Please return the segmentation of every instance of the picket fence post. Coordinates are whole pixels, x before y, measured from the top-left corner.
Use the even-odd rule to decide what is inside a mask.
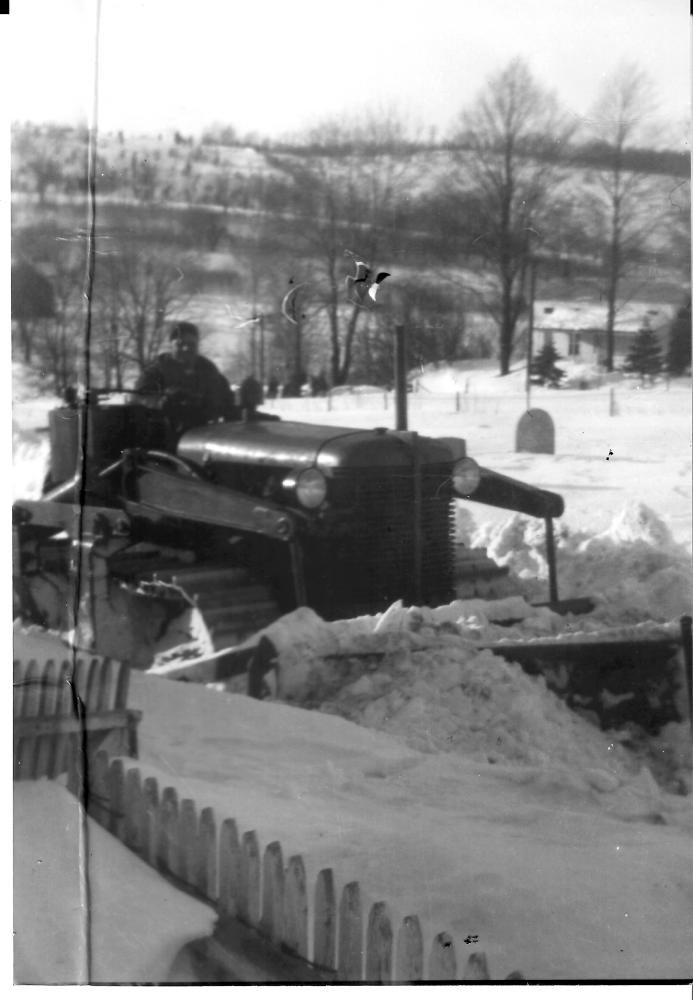
[[[109,814],[108,755],[104,750],[99,750],[90,760],[88,772],[88,787],[86,795],[87,813],[101,825],[108,827],[109,821]]]
[[[392,980],[392,963],[393,935],[391,919],[385,902],[378,902],[373,905],[369,915],[366,938],[366,962],[365,979],[376,984],[389,984]]]
[[[336,938],[337,922],[336,901],[333,870],[329,869],[322,869],[318,874],[316,882],[314,897],[313,952],[313,960],[314,964],[325,969],[336,970]]]
[[[489,973],[487,959],[484,952],[476,952],[471,954],[467,960],[462,977],[464,981],[488,981],[491,977]]]
[[[140,852],[142,857],[153,867],[157,866],[156,858],[157,852],[158,825],[159,807],[159,794],[157,778],[147,777],[144,781],[142,787],[141,845]]]
[[[434,939],[429,957],[427,981],[454,981],[457,977],[457,963],[454,944],[451,936],[446,932],[440,932]]]
[[[128,770],[125,777],[124,798],[124,812],[123,841],[127,847],[138,853],[142,851],[141,834],[141,826],[139,819],[141,812],[142,795],[141,788],[141,778],[139,768],[134,767]]]
[[[200,814],[195,847],[193,878],[193,884],[204,897],[212,904],[216,904],[218,898],[217,893],[217,851],[216,822],[214,812],[211,807],[206,807],[201,810]]]
[[[339,910],[338,947],[338,964],[337,969],[340,981],[361,981],[363,977],[363,935],[360,887],[358,882],[354,881],[347,884],[343,889],[341,896]]]
[[[282,941],[284,929],[284,871],[281,845],[278,841],[274,841],[266,847],[263,857],[262,874],[262,911],[259,928],[276,946]]]
[[[23,692],[20,688],[20,715],[25,718],[33,718],[39,716],[41,703],[41,686],[42,670],[36,660],[29,660],[23,679]],[[19,778],[22,774],[33,776],[34,772],[38,740],[24,739],[20,741],[18,752],[18,772],[14,776]],[[75,769],[73,773],[75,782],[79,773],[75,762]]]
[[[255,830],[244,833],[241,842],[241,854],[240,877],[238,904],[238,916],[246,923],[253,927],[258,927],[260,915],[260,870],[258,838]]]
[[[308,904],[306,886],[306,875],[303,857],[294,855],[289,860],[284,879],[284,925],[282,942],[289,951],[307,960],[309,959],[308,950]]]
[[[398,983],[405,984],[420,982],[423,977],[423,938],[419,918],[415,915],[405,916],[397,936],[394,981]]]
[[[239,915],[240,909],[241,863],[241,850],[237,827],[235,821],[227,818],[221,824],[219,835],[219,850],[218,859],[219,873],[218,902],[220,914],[232,917]]]
[[[194,880],[197,846],[197,836],[198,828],[197,813],[194,801],[190,797],[181,801],[178,821],[177,854],[177,874],[187,885],[192,885]]]
[[[108,778],[110,805],[110,817],[108,827],[109,831],[120,840],[124,839],[125,778],[123,759],[117,758],[110,762]]]
[[[60,682],[61,667],[53,660],[48,660],[43,667],[43,675],[41,684],[42,690],[39,713],[43,717],[50,717],[56,714],[60,690],[59,686]],[[35,763],[32,773],[35,778],[50,776],[55,754],[55,737],[50,735],[44,735],[35,739]]]
[[[156,864],[158,869],[166,873],[174,875],[178,875],[177,866],[178,803],[177,791],[172,787],[168,786],[163,790],[157,811]]]

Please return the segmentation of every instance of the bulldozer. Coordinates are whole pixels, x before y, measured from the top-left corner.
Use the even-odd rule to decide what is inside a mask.
[[[588,612],[590,600],[559,601],[553,523],[565,511],[562,496],[484,468],[468,454],[464,438],[429,438],[408,430],[362,429],[271,419],[250,408],[236,419],[193,426],[173,443],[165,414],[156,400],[93,388],[81,399],[74,398],[49,413],[50,467],[41,499],[18,500],[13,507],[15,617],[69,635],[74,645],[144,670],[170,659],[214,662],[217,679],[247,673],[249,694],[259,695],[272,656],[266,641],[248,641],[281,615],[308,606],[328,621],[381,612],[400,599],[405,605],[442,605],[456,597],[491,596],[500,591],[507,569],[497,566],[482,550],[466,550],[453,539],[455,502],[469,500],[540,518],[545,523],[549,591],[546,604],[556,611]],[[529,660],[518,647],[497,650],[531,670],[541,670],[541,655],[554,667],[555,655],[535,646]],[[680,644],[669,636],[651,649],[645,673],[655,655],[662,664],[680,652]],[[588,656],[592,667],[605,658],[592,641]],[[677,717],[671,697],[657,719]],[[562,658],[577,656],[575,648],[561,651]],[[619,650],[618,670],[630,655]]]

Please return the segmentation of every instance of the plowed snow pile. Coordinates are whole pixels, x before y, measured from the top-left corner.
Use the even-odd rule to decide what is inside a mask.
[[[591,617],[602,625],[669,619],[691,611],[691,554],[674,540],[668,528],[655,512],[642,503],[632,502],[618,512],[607,530],[596,535],[561,524],[556,533],[557,566],[561,595],[588,595],[595,599],[596,607]],[[544,528],[540,521],[516,515],[497,527],[486,525],[477,530],[468,514],[462,524],[458,523],[458,533],[472,545],[486,547],[489,555],[501,565],[507,565],[520,583],[520,589],[530,599],[546,599],[548,570],[544,548]]]
[[[615,639],[677,634],[677,616],[691,608],[689,553],[674,543],[660,519],[640,503],[621,510],[608,531],[592,537],[583,532],[560,537],[566,593],[592,595],[597,603],[591,616],[558,615],[545,608],[532,607],[521,596],[493,601],[465,600],[438,609],[393,607],[383,614],[328,624],[308,609],[300,609],[264,630],[280,652],[279,693],[286,700],[395,735],[412,748],[426,752],[455,752],[484,762],[513,763],[563,770],[569,782],[612,792],[646,767],[668,791],[690,791],[690,748],[687,723],[670,724],[654,739],[631,726],[608,734],[566,706],[539,677],[529,676],[517,665],[476,647],[482,642],[557,637],[583,642],[595,633]],[[546,569],[543,535],[521,517],[514,517],[493,533],[477,532],[468,519],[470,545],[486,544],[495,559],[508,566],[527,597],[546,597]],[[510,619],[518,623],[510,627],[493,623]]]

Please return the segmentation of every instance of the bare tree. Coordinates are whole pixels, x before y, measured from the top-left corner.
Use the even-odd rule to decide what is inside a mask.
[[[459,187],[476,196],[476,229],[474,247],[495,277],[496,294],[482,297],[483,303],[498,324],[500,373],[504,376],[509,371],[518,320],[526,305],[524,291],[530,258],[542,236],[552,190],[559,178],[561,155],[573,130],[573,125],[559,107],[553,94],[536,83],[525,63],[516,58],[501,72],[490,79],[472,107],[463,113],[453,139],[458,148],[457,157],[460,168]]]
[[[11,319],[16,325],[19,342],[21,346],[25,364],[31,364],[35,339],[41,324],[55,316],[55,297],[51,281],[27,260],[21,260],[11,267]]]
[[[614,331],[621,284],[630,261],[641,259],[641,251],[646,235],[652,231],[661,214],[653,199],[652,180],[649,176],[626,169],[624,158],[627,149],[646,137],[655,106],[652,82],[645,72],[633,63],[621,63],[604,82],[588,121],[588,132],[601,142],[605,163],[604,167],[594,172],[594,206],[603,255],[603,294],[607,304],[606,345],[605,365],[609,372],[614,368]]]
[[[83,254],[78,251],[61,250],[55,257],[52,270],[52,284],[54,296],[54,316],[43,325],[36,346],[37,359],[43,370],[51,374],[56,394],[62,395],[68,387],[76,383],[78,375],[78,357],[82,343],[84,308],[83,292],[85,272]]]
[[[292,227],[301,231],[302,249],[316,264],[310,279],[313,300],[318,301],[328,320],[330,349],[330,380],[333,385],[343,385],[349,377],[355,336],[364,310],[347,302],[344,293],[346,275],[353,272],[353,262],[344,254],[349,248],[375,267],[389,247],[388,236],[392,233],[398,201],[403,194],[408,161],[402,154],[405,138],[404,126],[391,117],[381,118],[373,117],[354,124],[330,121],[311,131],[306,138],[306,154],[276,158],[276,164],[282,167],[293,179],[294,200],[293,211],[305,221],[297,227],[293,218]]]
[[[97,277],[96,299],[102,320],[98,347],[104,371],[115,374],[118,383],[127,374],[141,372],[164,347],[167,323],[175,312],[183,308],[187,299],[181,288],[183,273],[181,268],[150,247],[145,251],[135,250],[105,258]]]

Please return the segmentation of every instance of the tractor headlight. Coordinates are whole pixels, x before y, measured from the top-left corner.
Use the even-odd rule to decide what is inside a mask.
[[[481,475],[479,467],[475,461],[468,457],[466,457],[457,461],[453,466],[452,474],[454,489],[459,495],[467,497],[474,493],[480,483]]]
[[[320,506],[326,498],[327,490],[327,484],[325,476],[315,467],[302,470],[295,478],[295,491],[300,504],[309,509],[314,509]]]

